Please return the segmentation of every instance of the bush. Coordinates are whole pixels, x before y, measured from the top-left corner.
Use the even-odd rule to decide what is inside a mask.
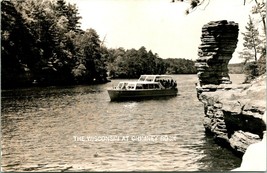
[[[249,83],[254,79],[259,76],[259,70],[258,63],[254,61],[255,62],[250,62],[245,65],[244,69],[244,73],[247,75],[244,82],[242,83]]]

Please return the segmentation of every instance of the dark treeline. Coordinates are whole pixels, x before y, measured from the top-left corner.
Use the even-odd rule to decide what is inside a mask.
[[[156,53],[154,54],[151,50],[147,51],[145,47],[142,46],[139,50],[134,49],[126,50],[123,48],[113,49],[109,49],[109,53],[108,66],[109,76],[113,78],[139,78],[140,75],[145,74],[190,74],[198,72],[194,66],[194,61],[183,59],[163,59],[159,57]]]
[[[195,65],[195,61],[190,60],[186,59],[172,59],[170,58],[163,61],[166,63],[167,69],[166,68],[166,73],[171,74],[196,74],[197,72],[197,71],[194,65]]]
[[[2,66],[2,87],[16,87],[28,85],[35,83],[46,85],[63,85],[98,82],[105,82],[107,73],[105,65],[104,54],[106,53],[105,49],[101,47],[101,43],[98,35],[96,31],[92,29],[84,31],[80,30],[78,8],[74,5],[68,4],[63,0],[50,1],[46,0],[19,0],[21,1],[14,0],[10,1],[1,1],[1,9],[2,21],[1,36],[2,40],[1,51],[2,56],[1,60]]]
[[[122,48],[114,49],[107,49],[101,42],[97,33],[94,29],[89,29],[85,31],[81,30],[79,21],[81,17],[76,6],[61,0],[37,0],[7,0],[2,0],[1,4],[1,82],[2,88],[6,88],[28,86],[35,84],[42,85],[64,85],[81,84],[102,83],[107,82],[107,73],[112,77],[121,78],[137,78],[142,74],[162,74],[169,73],[173,74],[196,73],[193,61],[182,59],[169,59],[163,60],[151,51],[147,51],[145,47],[141,47],[138,51],[134,49],[126,50]]]

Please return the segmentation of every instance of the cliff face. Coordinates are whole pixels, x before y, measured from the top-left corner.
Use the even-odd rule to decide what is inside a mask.
[[[238,153],[243,154],[248,146],[253,143],[259,142],[263,138],[263,133],[266,129],[266,124],[263,122],[262,117],[265,111],[266,103],[265,91],[266,89],[266,79],[265,75],[261,77],[249,84],[232,85],[230,79],[227,67],[228,63],[231,58],[237,43],[238,26],[235,22],[219,21],[217,22],[211,22],[204,26],[202,30],[202,43],[199,48],[199,57],[196,63],[196,65],[198,72],[199,82],[196,87],[198,99],[203,103],[205,114],[203,124],[206,132],[211,133],[219,144],[230,147]],[[208,51],[204,45],[209,44],[205,38],[216,38],[214,43],[211,45],[217,45],[217,47]]]
[[[246,149],[250,144],[258,142],[263,138],[263,132],[267,129],[262,117],[265,111],[266,104],[265,100],[266,80],[266,76],[262,76],[250,84],[233,85],[231,84],[223,85],[223,84],[215,86],[216,85],[209,85],[198,87],[197,86],[198,98],[204,105],[204,110],[205,114],[203,124],[207,132],[212,134],[217,142],[220,144],[228,146],[232,148],[239,153],[244,153]]]

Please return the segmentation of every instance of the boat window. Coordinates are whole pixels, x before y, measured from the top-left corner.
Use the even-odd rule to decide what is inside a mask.
[[[139,81],[145,81],[146,76],[145,78],[145,76],[141,76],[139,79]]]
[[[148,84],[143,84],[143,89],[148,89]]]
[[[119,83],[118,86],[119,90],[120,89],[123,87],[123,83]]]
[[[136,87],[136,89],[143,89],[143,86],[141,84],[137,84]]]
[[[158,84],[155,84],[155,88],[158,89],[160,88]]]
[[[127,87],[128,90],[132,90],[135,89],[135,84],[128,84]]]
[[[154,79],[154,77],[152,76],[148,76],[146,79],[146,81],[153,81]]]
[[[126,85],[129,83],[121,82],[119,83],[117,88],[120,89],[126,89]]]
[[[149,89],[153,89],[154,88],[154,84],[149,84],[148,87]]]

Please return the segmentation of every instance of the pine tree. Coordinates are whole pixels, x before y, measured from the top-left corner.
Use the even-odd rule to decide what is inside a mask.
[[[259,32],[255,26],[253,22],[253,20],[250,15],[249,18],[249,20],[246,27],[246,32],[244,33],[242,33],[244,41],[243,45],[244,47],[243,51],[244,52],[240,53],[240,58],[242,58],[245,60],[244,65],[245,63],[244,71],[247,76],[246,75],[245,83],[249,82],[259,75],[259,70],[257,60],[258,62],[258,53],[260,53],[261,49],[261,43],[260,39]],[[253,62],[248,63],[246,62],[252,59],[256,60]]]
[[[253,20],[250,15],[249,18],[249,22],[248,22],[246,27],[245,27],[247,31],[244,33],[242,33],[244,41],[243,45],[245,49],[250,50],[252,55],[254,56],[256,63],[258,59],[257,56],[257,54],[260,50],[260,44],[261,42],[259,38],[259,32],[255,26],[253,22]]]

